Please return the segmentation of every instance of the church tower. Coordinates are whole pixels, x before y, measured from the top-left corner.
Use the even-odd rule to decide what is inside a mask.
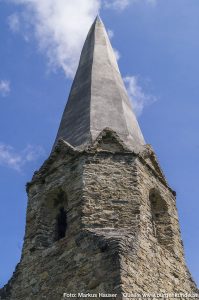
[[[87,298],[94,299],[143,299],[145,293],[151,294],[151,299],[157,299],[160,293],[170,293],[169,299],[184,298],[188,293],[189,299],[199,292],[186,266],[177,213],[175,193],[169,186],[159,165],[155,154],[151,146],[146,144],[127,95],[120,73],[114,53],[102,21],[97,17],[89,32],[82,51],[79,64],[53,148],[49,157],[27,185],[28,200],[26,228],[21,260],[8,284],[0,292],[0,300],[51,300]]]

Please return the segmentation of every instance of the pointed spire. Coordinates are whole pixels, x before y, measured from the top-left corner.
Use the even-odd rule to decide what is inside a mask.
[[[68,142],[74,147],[87,145],[92,143],[105,128],[109,128],[116,132],[126,145],[133,150],[138,150],[141,146],[145,144],[144,139],[133,111],[119,70],[115,55],[111,45],[105,28],[99,16],[97,16],[88,34],[84,45],[82,51],[79,64],[71,89],[68,101],[62,117],[61,123],[58,132],[55,143],[61,138]]]
[[[97,21],[97,20],[103,24],[102,20],[99,13],[98,13],[94,22],[95,24]]]

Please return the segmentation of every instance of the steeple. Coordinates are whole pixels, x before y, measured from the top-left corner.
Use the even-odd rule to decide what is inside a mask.
[[[122,141],[132,150],[138,151],[145,144],[144,139],[129,100],[118,66],[115,55],[105,28],[99,16],[97,16],[87,36],[81,55],[79,64],[71,89],[68,101],[62,117],[61,123],[58,131],[54,147],[59,139],[63,139],[75,147],[85,147],[91,144],[105,128],[109,128],[116,132]]]
[[[175,193],[168,185],[155,154],[149,145],[144,145],[144,140],[131,107],[120,75],[115,57],[102,22],[97,18],[90,30],[82,52],[79,65],[60,127],[56,141],[60,138],[64,139],[53,153],[33,176],[32,181],[27,184],[28,201],[25,236],[21,259],[8,283],[0,291],[0,300],[55,299],[79,299],[80,293],[82,298],[123,300],[127,294],[127,299],[137,298],[143,299],[142,294],[146,293],[153,294],[153,299],[157,299],[156,295],[172,295],[170,299],[181,298],[198,299],[199,292],[186,266],[177,212]],[[85,145],[92,145],[84,150]]]

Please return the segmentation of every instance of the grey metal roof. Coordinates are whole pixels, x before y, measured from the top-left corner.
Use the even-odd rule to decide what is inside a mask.
[[[79,64],[71,89],[67,104],[64,111],[54,146],[55,146],[60,137],[75,147],[90,145],[105,128],[109,128],[116,132],[123,142],[132,150],[138,150],[145,142],[128,97],[118,66],[114,52],[111,45],[105,28],[100,18],[97,16],[89,32],[82,50]]]

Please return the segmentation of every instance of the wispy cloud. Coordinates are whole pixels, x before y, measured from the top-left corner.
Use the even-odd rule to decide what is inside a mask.
[[[20,5],[23,9],[21,14],[15,14],[9,17],[8,21],[11,29],[13,31],[19,30],[21,28],[26,28],[25,37],[29,34],[35,37],[38,43],[39,50],[47,56],[50,67],[54,69],[62,67],[67,77],[73,77],[78,61],[81,49],[87,33],[91,24],[93,21],[99,10],[100,4],[100,0],[74,0],[72,1],[60,0],[10,0],[17,5]]]
[[[71,1],[61,0],[9,0],[17,6],[21,7],[20,12],[12,14],[8,19],[8,23],[11,30],[15,33],[20,32],[26,41],[31,41],[34,37],[37,42],[38,48],[47,58],[48,62],[48,67],[53,70],[60,68],[64,71],[67,77],[72,78],[74,75],[76,69],[83,44],[91,24],[101,8],[105,8],[123,10],[132,4],[141,1],[153,3],[157,0],[83,0],[75,0]],[[116,58],[120,59],[120,54],[118,50],[115,50]],[[114,34],[113,31],[109,30],[109,37],[112,38]]]
[[[110,39],[112,39],[114,36],[114,31],[110,29],[108,29],[107,32]]]
[[[110,9],[123,10],[130,4],[130,0],[105,0],[103,4],[104,4],[104,7]],[[133,2],[136,0],[132,0]]]
[[[145,2],[149,4],[156,4],[156,1],[158,0],[104,0],[102,3],[104,8],[107,9],[112,9],[120,11],[122,11],[128,7],[129,5],[141,2]]]
[[[153,103],[158,100],[157,99],[154,95],[148,94],[144,92],[142,87],[139,85],[138,78],[137,76],[128,76],[124,78],[123,78],[125,83],[130,100],[131,100],[134,111],[138,117],[139,116],[142,114],[144,107]]]
[[[10,82],[7,80],[0,80],[0,94],[4,97],[8,95],[10,91]]]
[[[21,171],[24,166],[28,163],[35,161],[40,157],[44,155],[45,151],[44,150],[41,146],[37,146],[29,145],[24,149],[22,151],[18,152],[12,147],[9,145],[5,145],[7,144],[0,143],[0,165],[8,167],[13,169],[17,171]]]
[[[11,15],[8,17],[8,22],[9,28],[10,28],[12,32],[18,32],[20,29],[20,22],[19,17],[17,13],[15,13]]]
[[[120,52],[116,49],[114,47],[113,51],[114,49],[115,56],[117,60],[118,61],[121,57],[121,56]]]

